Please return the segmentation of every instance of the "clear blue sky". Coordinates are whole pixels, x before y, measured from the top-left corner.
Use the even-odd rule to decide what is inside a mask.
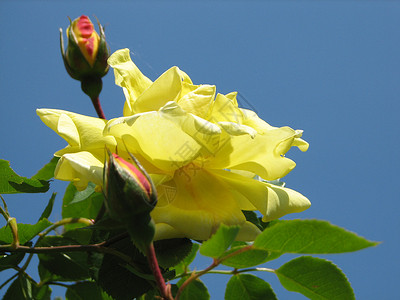
[[[400,277],[398,254],[400,243],[400,197],[398,193],[400,140],[396,135],[399,128],[400,96],[400,2],[390,1],[220,1],[159,2],[101,1],[0,1],[0,85],[1,99],[0,122],[0,158],[9,160],[17,173],[29,177],[51,158],[55,151],[65,146],[65,142],[41,122],[35,112],[35,108],[57,108],[95,116],[95,112],[87,96],[80,91],[79,83],[68,77],[60,57],[58,27],[68,27],[67,15],[73,19],[82,14],[97,16],[106,28],[106,36],[112,51],[125,47],[130,48],[132,58],[146,75],[153,80],[171,66],[176,65],[189,74],[194,83],[216,84],[218,92],[239,91],[264,120],[275,126],[287,125],[304,131],[304,137],[311,145],[306,154],[294,149],[287,154],[297,162],[295,170],[284,179],[288,186],[301,192],[312,201],[309,211],[287,217],[324,219],[373,240],[384,242],[377,247],[350,254],[324,256],[336,263],[347,275],[359,299],[393,299],[397,296]],[[33,222],[38,218],[48,199],[45,195],[5,195],[10,211],[20,221]],[[121,89],[114,85],[114,77],[111,71],[105,78],[101,98],[106,117],[121,116],[124,98]],[[206,276],[212,299],[223,299],[226,276]],[[273,275],[262,274],[271,284],[280,299],[306,299],[301,295],[284,291]],[[53,221],[60,216],[60,204],[65,183],[54,182],[50,190],[59,192],[57,211],[53,216]],[[285,256],[268,266],[277,267],[292,257]],[[2,282],[9,273],[3,272],[0,276]]]

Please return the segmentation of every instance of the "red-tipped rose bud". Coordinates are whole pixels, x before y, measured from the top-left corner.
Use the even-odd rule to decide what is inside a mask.
[[[87,16],[83,15],[73,21],[70,20],[70,25],[67,29],[68,44],[64,53],[64,44],[62,30],[60,28],[60,41],[61,51],[65,66],[67,71],[72,78],[81,81],[82,85],[82,90],[93,99],[98,97],[102,88],[102,82],[101,78],[106,75],[109,69],[107,62],[110,52],[106,43],[103,27],[98,23],[100,35],[95,31],[92,23]]]
[[[150,214],[157,202],[157,197],[156,190],[149,176],[137,160],[133,157],[135,165],[128,162],[116,154],[109,154],[109,159],[106,161],[104,171],[104,181],[103,190],[106,202],[105,203],[111,217],[124,223],[134,242],[139,249],[145,252],[146,248],[153,240],[155,231],[154,223],[151,219]]]

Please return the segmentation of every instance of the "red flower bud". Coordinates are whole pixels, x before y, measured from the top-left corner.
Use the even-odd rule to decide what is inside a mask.
[[[67,29],[66,33],[68,38],[68,44],[64,53],[64,43],[61,27],[60,30],[60,41],[61,51],[65,67],[69,75],[73,78],[82,82],[82,90],[92,98],[96,98],[100,93],[102,86],[101,78],[107,74],[109,67],[107,60],[110,54],[106,41],[103,27],[98,23],[100,35],[95,31],[92,23],[87,16],[83,15],[73,21],[70,20],[70,25]]]
[[[157,202],[157,197],[156,190],[149,176],[140,164],[132,155],[132,159],[136,162],[136,166],[115,154],[109,154],[109,159],[105,162],[103,191],[105,196],[106,206],[111,217],[123,223],[130,234],[137,247],[144,252],[146,248],[151,242],[154,236],[155,230],[154,224],[151,219],[150,214]]]

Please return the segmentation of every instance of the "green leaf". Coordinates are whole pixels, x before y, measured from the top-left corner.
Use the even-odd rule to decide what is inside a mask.
[[[263,222],[261,217],[258,217],[256,213],[253,211],[248,211],[242,210],[243,213],[246,219],[246,221],[248,221],[254,224],[255,225],[262,231],[271,223],[269,222]]]
[[[223,224],[221,224],[216,233],[208,240],[203,243],[200,247],[200,253],[205,256],[216,258],[220,257],[229,247],[234,241],[240,229],[240,226],[233,226],[229,227]]]
[[[64,218],[72,217],[73,218],[77,218],[81,217],[91,219],[95,219],[103,203],[103,194],[101,193],[94,192],[94,188],[93,185],[89,185],[87,189],[83,191],[77,191],[76,187],[71,182],[67,188],[63,199],[62,216]],[[76,228],[86,226],[82,224],[70,224],[64,227],[68,229]]]
[[[44,219],[49,217],[52,211],[56,195],[56,193],[53,193],[45,209],[39,219],[40,220]]]
[[[198,250],[200,246],[199,244],[192,244],[192,248],[190,253],[176,266],[174,268],[176,272],[176,274],[181,274],[188,270],[188,266],[191,264],[196,256]]]
[[[31,224],[23,224],[19,223],[17,224],[18,228],[18,233],[20,244],[22,245],[29,241],[33,238],[39,233],[41,232],[52,224],[51,222],[50,222],[46,219],[42,219],[37,223],[33,225]],[[7,226],[0,228],[0,244],[11,244],[13,240],[13,235],[12,237],[11,229]]]
[[[90,244],[93,231],[88,228],[78,228],[76,229],[70,230],[65,232],[63,235],[63,237],[71,239],[82,245],[85,245]]]
[[[12,282],[2,300],[29,300],[33,299],[32,290],[32,284],[30,280],[25,276],[24,275],[20,275]]]
[[[186,239],[184,238],[180,239],[171,239],[156,241],[154,244],[159,265],[165,268],[173,267],[183,260],[190,252],[192,248],[192,243],[190,239]]]
[[[51,300],[51,293],[52,291],[49,285],[43,285],[39,287],[35,286],[34,287],[33,291],[34,295],[34,299],[37,300]]]
[[[59,157],[53,157],[50,161],[49,163],[48,163],[33,176],[32,179],[47,180],[49,180],[54,177],[54,172],[59,159]]]
[[[56,281],[62,281],[64,277],[56,275],[52,273],[42,265],[43,264],[39,262],[38,265],[38,271],[40,278],[40,280],[43,282]]]
[[[225,300],[238,300],[236,299],[245,300],[257,300],[261,299],[266,300],[278,300],[270,285],[262,279],[250,274],[238,274],[233,276],[232,276],[227,285],[225,295]]]
[[[244,252],[240,253],[222,261],[222,264],[228,266],[236,268],[246,268],[255,266],[264,263],[269,260],[269,251],[260,249],[251,249]],[[228,255],[243,248],[248,246],[237,246],[239,247],[234,247],[228,250],[224,255]]]
[[[48,191],[49,187],[49,182],[45,180],[39,179],[31,179],[20,176],[14,172],[10,165],[9,161],[3,160],[0,159],[0,194],[26,193],[43,193]]]
[[[78,191],[74,194],[74,198],[72,200],[69,204],[72,204],[84,201],[88,198],[94,193],[95,193],[95,184],[94,184],[91,182],[89,182],[87,187],[86,189],[82,191]]]
[[[43,267],[52,273],[61,277],[59,280],[67,281],[72,280],[81,280],[89,278],[89,267],[87,264],[87,252],[61,252],[63,253],[38,254],[39,260]],[[80,243],[72,239],[66,237],[58,236],[47,236],[42,239],[37,246],[44,247],[64,246],[71,245],[75,245]]]
[[[338,267],[331,262],[326,260],[309,256],[303,256],[288,262],[275,271],[281,283],[287,290],[297,292],[302,294],[310,299],[321,300],[350,300],[355,299],[353,291],[346,277]]]
[[[73,285],[69,286],[66,292],[66,300],[86,300],[90,299],[103,300],[112,300],[112,298],[102,291],[102,290],[96,283],[87,281],[85,282],[80,282]]]
[[[114,255],[106,254],[101,261],[99,256],[95,260],[96,265],[90,267],[99,269],[93,271],[97,278],[97,282],[105,292],[114,298],[120,300],[129,300],[142,295],[151,289],[154,282],[151,282],[133,273],[126,268],[127,262]],[[151,275],[151,272],[148,266],[147,260],[132,243],[129,238],[126,238],[113,243],[110,247],[130,257],[135,269],[138,273]]]
[[[198,279],[193,281],[190,284],[184,288],[181,294],[179,299],[182,300],[194,300],[192,299],[201,300],[206,300],[210,299],[210,295],[206,287],[203,282]],[[186,279],[183,279],[178,282],[178,286],[181,286],[185,280]]]
[[[94,225],[90,226],[89,228],[93,230],[108,230],[106,231],[115,230],[121,230],[126,228],[125,225],[117,220],[113,219],[106,214],[101,219],[96,221]]]
[[[254,242],[256,248],[286,253],[321,254],[350,252],[363,249],[375,245],[379,243],[369,241],[355,234],[337,226],[333,225],[326,221],[314,220],[290,220],[286,221],[276,221],[273,225],[268,227],[258,236]]]
[[[19,253],[13,253],[9,255],[4,254],[0,254],[0,271],[1,271],[18,266],[18,265],[22,260],[24,257],[25,253],[21,253],[23,252]]]

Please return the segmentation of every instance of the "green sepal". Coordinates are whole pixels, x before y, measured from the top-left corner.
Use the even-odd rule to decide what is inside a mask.
[[[99,35],[100,39],[98,49],[97,57],[95,62],[93,66],[93,70],[101,77],[105,76],[108,72],[109,70],[109,66],[107,61],[109,56],[110,56],[110,49],[107,44],[106,42],[104,30],[103,26],[102,26],[98,20],[97,21],[99,29]]]
[[[132,240],[135,245],[142,253],[146,253],[149,246],[153,240],[155,233],[155,226],[154,222],[149,215],[143,217],[139,219],[127,220],[124,222],[130,236]]]
[[[97,99],[101,93],[102,87],[103,86],[101,77],[97,76],[86,76],[81,79],[81,87],[82,91],[92,99]]]

